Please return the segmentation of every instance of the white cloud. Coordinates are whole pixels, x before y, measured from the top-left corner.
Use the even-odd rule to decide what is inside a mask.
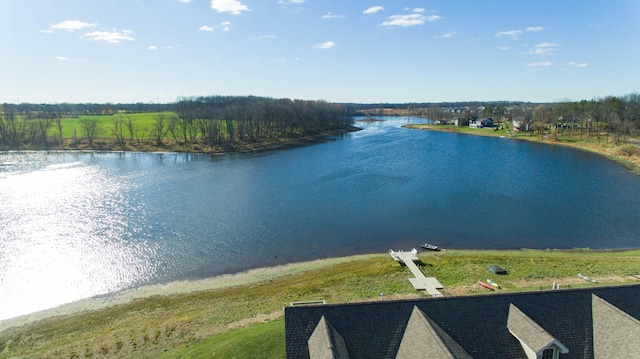
[[[443,35],[442,34],[442,38],[452,38],[456,33],[455,31],[451,31],[447,33]]]
[[[339,18],[343,18],[346,16],[342,15],[339,15],[331,13],[333,12],[328,12],[328,13],[322,16],[322,18],[329,19]]]
[[[378,12],[384,10],[384,7],[382,6],[373,6],[363,11],[363,14],[373,14]]]
[[[112,43],[119,43],[122,41],[135,41],[135,38],[131,37],[132,31],[128,30],[124,30],[120,31],[114,29],[110,31],[96,31],[83,35],[83,37],[87,37],[94,41],[102,41]]]
[[[189,3],[193,0],[179,0],[180,2],[185,3]]]
[[[587,63],[582,63],[570,62],[566,64],[569,66],[571,66],[579,68],[585,68],[589,66],[589,64]]]
[[[507,36],[511,36],[509,37],[515,38],[523,33],[522,32],[521,30],[510,30],[508,31],[501,31],[497,33],[496,32],[496,37]]]
[[[218,12],[228,12],[234,15],[240,14],[244,11],[251,11],[247,6],[236,0],[211,0],[211,8]]]
[[[548,67],[553,65],[553,62],[545,61],[541,62],[537,62],[529,63],[525,64],[525,67]]]
[[[335,42],[331,41],[327,41],[327,42],[315,44],[313,47],[315,49],[329,49],[337,46]]]
[[[57,29],[64,30],[70,32],[83,29],[83,28],[88,27],[92,27],[96,25],[97,24],[90,24],[86,22],[75,20],[67,20],[69,21],[64,21],[59,23],[52,26],[51,25],[51,29]]]
[[[149,50],[158,50],[158,47],[154,45],[151,45],[146,48]]]
[[[66,57],[62,56],[56,56],[56,59],[60,61],[65,61],[70,60]]]
[[[408,27],[413,26],[422,25],[426,22],[430,22],[435,21],[442,18],[440,16],[436,15],[425,16],[421,14],[417,13],[402,15],[393,15],[389,17],[389,20],[382,23],[381,26],[395,26]]]
[[[300,4],[305,2],[307,0],[279,0],[278,3],[281,4]]]
[[[283,64],[299,61],[299,57],[293,57],[295,58],[287,59],[289,58],[285,58],[277,60],[276,60],[277,62]]]
[[[424,13],[425,11],[425,9],[423,8],[415,8],[413,11],[413,12],[418,13]]]
[[[548,43],[544,42],[546,43],[541,43],[534,46],[534,48],[530,53],[537,55],[549,55],[553,53],[557,50],[557,45],[553,43]]]
[[[499,50],[505,51],[511,49],[511,47],[509,46],[501,46],[503,47],[498,47]]]
[[[278,37],[274,35],[262,35],[257,37],[258,40],[267,39],[274,39]]]
[[[544,28],[540,26],[536,26],[534,27],[528,27],[526,30],[526,31],[531,32],[539,32],[544,30]]]
[[[214,27],[208,26],[209,25],[204,25],[199,28],[199,31],[208,32],[212,32],[216,30],[216,29],[220,29],[225,32],[230,31],[230,28],[231,22],[227,21],[225,21]]]

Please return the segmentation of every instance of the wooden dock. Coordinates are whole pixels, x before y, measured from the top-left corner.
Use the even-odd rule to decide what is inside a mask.
[[[440,297],[444,295],[437,289],[444,289],[443,285],[434,277],[426,277],[414,262],[419,261],[419,259],[413,252],[396,251],[390,250],[389,253],[394,260],[399,262],[400,261],[404,262],[415,278],[409,278],[409,280],[416,290],[424,290],[433,297]]]

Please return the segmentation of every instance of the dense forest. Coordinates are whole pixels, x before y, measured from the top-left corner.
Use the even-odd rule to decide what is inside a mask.
[[[171,104],[5,104],[0,107],[0,149],[68,149],[85,148],[110,149],[158,149],[171,145],[179,144],[183,149],[194,146],[205,151],[268,140],[283,140],[308,136],[317,136],[348,131],[351,127],[353,112],[345,105],[328,103],[324,101],[310,101],[256,97],[210,96],[206,97],[183,98]],[[149,119],[136,121],[132,115],[139,113],[150,113]]]

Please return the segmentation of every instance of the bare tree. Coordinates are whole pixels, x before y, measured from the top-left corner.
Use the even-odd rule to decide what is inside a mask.
[[[48,149],[47,136],[48,131],[51,126],[53,122],[53,118],[44,118],[38,119],[33,120],[36,133],[39,140],[46,149]]]
[[[115,138],[118,145],[122,150],[126,150],[126,143],[124,135],[124,119],[121,115],[113,119],[113,124],[109,128],[111,132]]]
[[[63,132],[62,121],[62,117],[61,115],[57,115],[55,118],[55,121],[58,132],[59,138],[59,142],[61,147],[64,148]]]
[[[167,115],[161,113],[154,116],[154,122],[152,125],[152,133],[151,133],[155,140],[156,145],[159,146],[161,145],[163,140],[168,133],[169,129],[169,119]]]
[[[137,129],[132,120],[128,115],[127,119],[127,123],[126,123],[129,134],[130,143],[133,144],[135,139],[137,138]]]
[[[83,131],[86,137],[89,144],[89,146],[93,148],[93,143],[97,130],[98,119],[96,118],[91,119],[87,118],[82,118],[80,121],[81,128]]]

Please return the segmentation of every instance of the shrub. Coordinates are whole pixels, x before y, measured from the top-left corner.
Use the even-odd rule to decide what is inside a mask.
[[[620,155],[629,156],[640,156],[640,147],[630,144],[626,144],[622,146],[621,146],[618,151]]]

